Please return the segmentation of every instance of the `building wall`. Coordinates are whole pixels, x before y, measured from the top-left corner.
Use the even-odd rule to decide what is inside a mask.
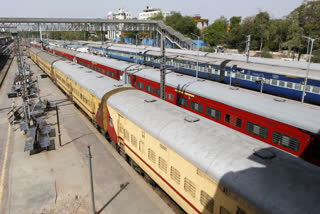
[[[171,15],[171,12],[165,11],[161,11],[160,9],[156,9],[152,11],[146,11],[139,13],[139,20],[146,20],[151,18],[152,17],[157,15],[161,12],[163,13],[161,14],[165,17]]]
[[[109,19],[124,20],[128,19],[132,19],[132,13],[129,11],[123,8],[119,8],[117,12],[112,12],[112,11],[108,13],[107,18]],[[107,39],[112,40],[116,40],[117,37],[120,37],[121,33],[121,31],[107,31]]]

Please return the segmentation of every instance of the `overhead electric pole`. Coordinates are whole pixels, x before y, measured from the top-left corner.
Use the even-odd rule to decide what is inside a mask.
[[[246,49],[246,58],[247,56],[246,62],[248,63],[249,62],[250,48],[251,39],[251,35],[249,35],[247,36]]]
[[[301,101],[301,103],[304,103],[305,95],[306,95],[306,91],[308,80],[309,73],[310,69],[310,65],[311,61],[312,53],[314,42],[316,39],[310,37],[304,36],[301,37],[308,39],[308,47],[309,49],[309,44],[311,40],[311,45],[308,59],[307,70],[304,83],[303,86],[303,91]]]
[[[166,66],[165,49],[165,35],[163,31],[161,34],[161,59],[160,76],[160,98],[164,100],[165,100],[165,82]]]

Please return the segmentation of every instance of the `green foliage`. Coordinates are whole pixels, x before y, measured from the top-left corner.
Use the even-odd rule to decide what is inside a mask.
[[[210,46],[225,45],[227,42],[227,33],[228,21],[226,18],[222,17],[219,19],[215,20],[215,22],[207,27],[204,32],[206,34],[205,40]]]
[[[239,50],[244,50],[245,46],[245,43],[242,41],[245,41],[245,37],[244,33],[242,33],[241,21],[241,17],[237,17],[233,16],[235,17],[231,17],[229,21],[230,23],[230,29],[228,33],[228,47],[233,48],[235,48]]]
[[[205,47],[200,50],[206,52],[210,52],[214,53],[215,52],[215,48],[211,47]]]
[[[320,50],[319,49],[314,51],[313,50],[312,59],[311,57],[311,62],[316,63],[320,63]]]
[[[124,33],[124,37],[129,38],[135,38],[136,36],[139,32],[137,31],[128,31]]]
[[[270,16],[269,16],[268,12],[261,12],[257,14],[254,20],[255,38],[258,42],[259,41],[259,48],[261,51],[263,47],[263,43],[267,36],[269,32],[268,29],[269,24],[270,20]]]
[[[303,35],[310,36],[314,38],[320,37],[320,1],[309,1],[305,0],[302,5],[295,9],[286,17],[282,19],[271,19],[268,12],[260,12],[254,16],[243,18],[237,16],[231,17],[229,21],[222,17],[214,21],[205,31],[205,33],[210,33],[206,37],[205,41],[211,45],[223,45],[229,48],[235,48],[240,51],[244,51],[246,46],[246,39],[247,35],[251,35],[251,50],[262,50],[263,55],[268,56],[265,50],[276,51],[280,51],[284,49],[301,53],[305,53],[307,46],[307,40],[302,38]],[[316,40],[314,46],[314,50],[320,49],[320,40]]]
[[[193,34],[199,35],[200,31],[197,27],[197,25],[194,21],[192,17],[188,16],[182,16],[180,13],[176,12],[172,12],[174,13],[170,16],[167,16],[164,21],[165,24],[172,27],[174,29],[184,35],[188,37],[194,38]]]
[[[271,56],[270,51],[268,48],[264,48],[261,52],[261,57],[266,58],[272,58],[272,54]]]
[[[289,50],[300,48],[302,44],[303,27],[302,29],[299,25],[298,17],[297,19],[296,15],[292,15],[288,17],[288,28],[286,42],[284,43],[285,47]]]
[[[277,19],[279,20],[271,20],[268,27],[268,32],[267,30],[266,36],[265,47],[266,47],[273,51],[281,51],[285,44],[283,43],[287,40],[287,36],[289,25],[289,21],[287,20]]]
[[[159,13],[156,15],[151,17],[150,19],[153,20],[164,20],[164,17],[161,11],[160,13]]]

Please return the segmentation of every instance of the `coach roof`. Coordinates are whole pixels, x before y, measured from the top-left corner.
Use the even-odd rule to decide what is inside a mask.
[[[320,188],[320,168],[312,165],[287,153],[267,145],[255,139],[211,121],[147,94],[139,91],[129,90],[112,95],[106,103],[118,111],[121,115],[127,118],[165,145],[221,183],[235,193],[239,195],[264,213],[284,214],[311,213],[320,209],[320,199],[318,195]],[[186,116],[201,119],[197,122],[189,122],[185,121]],[[150,99],[157,100],[154,102],[145,102]],[[263,157],[271,155],[270,159]]]

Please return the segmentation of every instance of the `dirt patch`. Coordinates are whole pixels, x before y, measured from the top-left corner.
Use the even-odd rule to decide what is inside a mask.
[[[42,208],[38,211],[31,214],[86,214],[91,212],[91,208],[90,199],[88,195],[84,196],[80,196],[74,195],[76,196],[68,196],[62,200],[57,199],[55,206],[50,206]]]

